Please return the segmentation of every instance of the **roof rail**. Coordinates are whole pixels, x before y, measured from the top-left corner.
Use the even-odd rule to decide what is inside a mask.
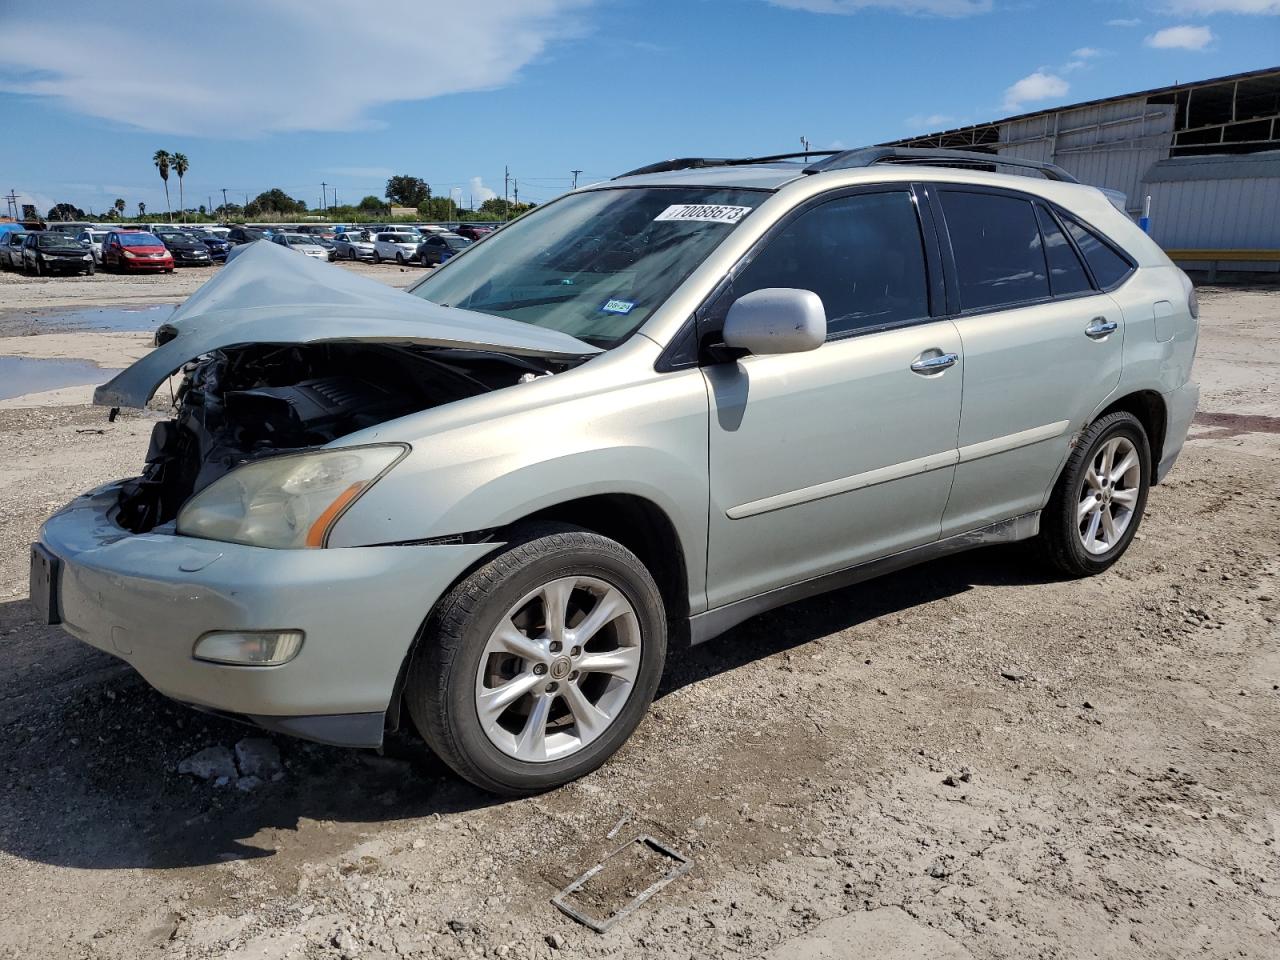
[[[688,169],[757,164],[800,158],[821,157],[829,157],[842,152],[834,150],[810,151],[741,158],[715,158],[695,157],[672,159],[651,164],[631,170],[613,177],[614,180],[626,177]]]
[[[867,147],[836,153],[807,166],[804,172],[810,174],[832,170],[862,168],[881,163],[893,163],[963,167],[982,167],[1005,166],[1035,170],[1048,179],[1070,183],[1078,182],[1073,176],[1055,164],[982,152],[940,149],[892,147]]]

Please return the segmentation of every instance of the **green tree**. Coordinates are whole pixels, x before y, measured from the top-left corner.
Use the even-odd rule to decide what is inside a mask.
[[[186,213],[183,189],[183,179],[189,168],[189,160],[183,153],[177,152],[172,157],[172,163],[173,169],[177,176],[179,181],[180,199],[180,210],[182,211],[183,221],[186,222]]]
[[[172,222],[172,216],[167,183],[168,185],[170,166],[172,158],[168,152],[164,150],[157,150],[153,156],[153,163],[158,170],[164,184],[164,188],[169,221]]]
[[[123,217],[126,206],[126,204],[123,198],[118,198],[114,201],[113,208],[117,217]]]
[[[372,195],[368,195],[362,199],[358,205],[358,209],[364,212],[374,214],[383,214],[388,208],[387,204],[380,198]]]
[[[84,220],[86,215],[83,210],[70,203],[62,202],[57,204],[49,210],[46,219],[52,221],[61,221]]]
[[[139,218],[145,215],[146,209],[145,203],[140,201],[137,205]]]
[[[425,181],[419,178],[406,175],[398,175],[390,178],[386,184],[385,195],[393,204],[415,208],[430,198],[430,187]]]
[[[305,202],[289,197],[281,188],[273,188],[260,194],[245,207],[244,212],[247,217],[257,217],[265,215],[283,215],[304,213],[308,208]]]

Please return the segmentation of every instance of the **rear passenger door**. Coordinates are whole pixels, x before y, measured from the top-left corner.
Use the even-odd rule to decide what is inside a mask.
[[[1067,454],[1071,438],[1120,379],[1124,320],[1117,303],[1098,287],[1057,212],[1040,199],[1010,191],[972,186],[942,186],[932,192],[948,268],[948,294],[964,353],[963,407],[958,438],[958,464],[942,527],[943,537],[1040,509]]]

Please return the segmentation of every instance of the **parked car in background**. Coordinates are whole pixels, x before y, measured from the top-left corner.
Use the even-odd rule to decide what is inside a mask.
[[[416,258],[420,264],[433,266],[439,265],[474,242],[452,233],[442,233],[429,236],[417,246]]]
[[[27,234],[22,245],[23,266],[26,272],[42,275],[54,273],[80,273],[93,275],[95,264],[89,245],[71,234],[57,231],[47,231]]]
[[[272,242],[294,251],[316,259],[330,260],[330,251],[320,244],[317,238],[304,234],[289,232],[291,233],[278,233],[270,238]]]
[[[358,260],[367,260],[372,262],[374,258],[374,246],[368,231],[350,231],[337,234],[334,241],[335,259]]]
[[[190,230],[190,235],[201,241],[209,251],[211,259],[216,262],[224,262],[231,245],[229,241],[225,239],[225,235],[216,233],[206,229]]]
[[[172,255],[175,265],[192,266],[212,266],[212,256],[210,250],[202,240],[184,232],[174,231],[164,231],[156,235]]]
[[[242,244],[251,243],[258,240],[263,239],[268,235],[266,231],[254,228],[240,226],[236,226],[229,229],[226,239],[232,244]]]
[[[161,241],[152,233],[140,231],[111,231],[104,242],[102,252],[102,265],[104,270],[113,270],[118,272],[141,271],[156,271],[173,272],[174,266],[173,257]]]
[[[454,232],[458,235],[471,240],[476,241],[493,232],[493,229],[489,227],[469,225],[464,224],[458,227]]]
[[[77,239],[89,245],[95,262],[101,264],[101,255],[102,243],[105,241],[108,231],[88,228],[80,231],[77,235]]]
[[[22,249],[27,233],[20,231],[8,231],[0,235],[0,269],[11,270],[23,270]]]
[[[416,255],[418,243],[420,239],[418,234],[406,232],[382,232],[374,235],[374,262],[379,263],[386,259],[393,260],[402,265],[409,263]]]

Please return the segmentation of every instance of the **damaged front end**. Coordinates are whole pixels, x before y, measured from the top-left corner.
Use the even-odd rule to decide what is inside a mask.
[[[95,404],[142,406],[179,367],[183,376],[173,395],[174,417],[155,426],[142,475],[121,485],[116,522],[133,533],[144,533],[176,518],[183,504],[233,469],[257,460],[324,446],[344,436],[390,420],[562,370],[594,355],[599,350],[567,335],[510,320],[441,307],[329,265],[258,244],[192,297],[157,334],[157,348],[95,392]]]

